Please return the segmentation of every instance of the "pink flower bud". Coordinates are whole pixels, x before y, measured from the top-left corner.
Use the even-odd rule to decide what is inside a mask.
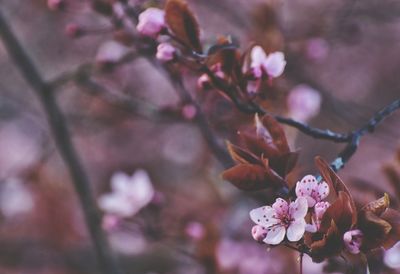
[[[205,235],[205,230],[204,225],[198,222],[190,222],[190,224],[189,222],[185,228],[185,231],[186,235],[195,240],[201,240]]]
[[[275,52],[268,55],[263,65],[266,71],[269,76],[275,78],[280,76],[283,72],[286,65],[286,63],[284,55],[282,52]]]
[[[106,231],[111,231],[115,229],[118,225],[120,221],[120,218],[115,215],[109,214],[107,214],[103,216],[102,223],[102,228]]]
[[[78,25],[74,23],[70,23],[65,26],[65,33],[68,37],[73,38],[77,38],[81,36],[84,32],[82,28]]]
[[[187,120],[191,120],[196,116],[197,112],[197,110],[195,106],[191,104],[186,104],[182,109],[182,116]]]
[[[168,62],[166,61],[170,61],[174,59],[176,50],[171,44],[167,43],[160,43],[157,48],[156,58],[161,61]]]
[[[318,202],[317,204],[316,202],[314,209],[316,217],[319,220],[321,220],[323,215],[328,208],[329,208],[330,204],[329,202]]]
[[[287,99],[287,105],[289,110],[289,114],[292,118],[300,121],[305,122],[319,114],[322,99],[319,92],[306,85],[298,85],[292,89]]]
[[[252,236],[257,242],[261,242],[266,238],[268,230],[265,228],[259,225],[256,225],[252,227],[252,231],[251,232]]]
[[[63,0],[48,0],[47,3],[47,5],[49,9],[54,11],[58,10],[62,10],[65,6],[65,1]]]
[[[166,27],[165,18],[165,13],[163,10],[156,8],[149,8],[142,12],[139,16],[139,21],[137,27],[137,31],[138,29],[139,33],[145,36],[156,38],[162,30]]]
[[[95,59],[98,64],[113,64],[119,61],[128,52],[128,48],[117,42],[113,41],[105,41],[99,48],[96,55]]]
[[[197,85],[199,89],[207,89],[211,88],[211,83],[209,78],[207,74],[203,74],[198,78],[197,83]]]
[[[360,248],[362,244],[363,234],[361,230],[355,229],[357,230],[351,230],[344,233],[343,238],[344,243],[346,248],[349,252],[353,254],[357,254],[360,252]]]

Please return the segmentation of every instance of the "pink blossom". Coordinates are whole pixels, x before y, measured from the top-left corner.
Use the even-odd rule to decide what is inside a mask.
[[[304,219],[308,211],[307,200],[300,196],[296,201],[289,204],[284,200],[279,197],[272,206],[265,206],[254,209],[250,212],[250,217],[253,222],[267,229],[267,234],[263,242],[273,245],[276,245],[283,241],[286,235],[289,241],[295,242],[301,239],[305,231],[306,223]]]
[[[166,27],[165,18],[165,13],[163,10],[156,8],[149,8],[142,12],[139,16],[139,21],[137,27],[137,31],[138,29],[139,33],[145,36],[156,38],[162,30]]]
[[[362,244],[363,234],[360,230],[356,229],[357,230],[351,230],[344,233],[343,238],[344,243],[348,251],[353,254],[357,254],[360,252],[360,248]]]
[[[296,187],[296,193],[297,197],[302,197],[306,198],[308,203],[308,207],[312,207],[317,203],[321,201],[328,196],[329,192],[329,187],[327,183],[323,181],[324,182],[317,182],[316,178],[315,177],[311,175],[307,175],[299,182],[297,182]]]
[[[196,106],[195,106],[192,104],[187,104],[183,106],[182,111],[182,115],[185,119],[190,120],[192,120],[197,115],[197,111]]]
[[[186,225],[185,230],[186,235],[195,240],[200,240],[204,237],[206,232],[204,227],[203,224],[202,224],[198,222],[191,222]]]
[[[110,214],[105,214],[102,219],[102,228],[107,231],[111,231],[115,229],[118,225],[121,219],[118,216]]]
[[[321,202],[316,203],[314,207],[314,212],[312,215],[312,224],[307,224],[306,227],[306,231],[314,233],[318,231],[319,230],[322,218],[323,215],[330,205],[330,203],[325,201],[321,201]]]
[[[176,49],[169,43],[160,43],[157,48],[156,58],[161,61],[163,61],[165,62],[173,60],[175,56]]]
[[[128,53],[129,49],[121,44],[115,41],[107,41],[102,44],[101,45],[98,50],[95,58],[96,62],[100,64],[111,64],[115,63],[119,61]]]
[[[266,238],[268,230],[266,228],[259,225],[254,225],[251,232],[254,239],[255,240],[259,242],[261,242]]]
[[[302,85],[298,85],[291,90],[287,99],[287,103],[289,114],[293,119],[305,122],[314,117],[319,113],[322,99],[318,91],[313,89],[307,85],[300,84]]]
[[[104,195],[99,198],[99,207],[107,213],[122,217],[129,217],[134,215],[142,208],[151,202],[154,195],[154,190],[147,172],[143,170],[137,170],[131,177],[121,172],[118,172],[113,175],[111,179],[111,184],[112,192]]]
[[[250,68],[254,77],[259,78],[266,74],[270,77],[275,78],[279,77],[283,72],[286,65],[286,61],[282,52],[274,52],[268,55],[264,51],[260,46],[256,46],[252,48],[251,54],[251,61]]]

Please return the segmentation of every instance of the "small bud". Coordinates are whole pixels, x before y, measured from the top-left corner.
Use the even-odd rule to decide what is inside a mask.
[[[205,235],[205,230],[204,225],[198,222],[191,222],[186,225],[185,230],[186,235],[193,239],[194,240],[201,240]]]
[[[156,58],[161,61],[165,62],[170,61],[174,59],[176,50],[171,44],[167,43],[160,43],[157,48]]]
[[[81,36],[84,32],[82,28],[78,25],[74,23],[70,23],[66,25],[65,29],[65,33],[68,37],[73,38],[77,38]]]
[[[262,242],[265,238],[267,235],[267,229],[259,225],[254,225],[251,232],[253,238],[258,242]]]
[[[149,8],[142,12],[139,16],[139,21],[137,27],[138,32],[143,35],[148,37],[157,38],[157,37],[160,33],[166,26],[165,19],[165,13],[163,10],[156,8]]]
[[[198,78],[197,83],[197,85],[199,89],[210,89],[212,85],[211,86],[211,82],[207,74],[203,74]]]
[[[106,231],[111,232],[109,231],[115,230],[115,229],[118,225],[120,221],[120,219],[118,216],[110,214],[107,214],[103,216],[102,221],[102,228]]]
[[[197,114],[197,110],[195,106],[191,104],[186,104],[188,105],[183,106],[182,111],[182,116],[187,120],[192,120],[196,115]]]

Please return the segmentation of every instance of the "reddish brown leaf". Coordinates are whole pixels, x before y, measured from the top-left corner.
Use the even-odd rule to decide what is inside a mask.
[[[260,157],[262,155],[266,158],[271,158],[279,156],[280,154],[279,150],[277,149],[273,143],[268,143],[262,138],[258,137],[254,134],[252,134],[244,132],[240,132],[239,134],[240,138],[249,149],[251,151],[256,155]]]
[[[322,218],[321,224],[320,231],[324,233],[328,230],[332,221],[334,221],[340,231],[343,233],[351,229],[356,224],[357,220],[357,213],[356,208],[352,199],[346,192],[340,191],[338,197],[328,209],[327,209]]]
[[[269,169],[263,167],[258,165],[246,164],[240,164],[226,170],[222,173],[222,178],[230,182],[234,185],[240,189],[248,191],[262,190],[263,189],[285,185],[285,181],[275,173]]]
[[[367,251],[381,246],[387,238],[392,228],[392,226],[388,222],[374,214],[373,212],[369,211],[365,211],[361,210],[359,214],[359,219],[358,228],[363,232],[364,236],[363,240],[362,249]]]
[[[311,244],[311,256],[314,262],[322,262],[326,258],[338,255],[343,249],[343,244],[342,235],[339,231],[334,221],[332,220],[327,231],[323,236],[321,240],[315,241]]]
[[[202,52],[202,49],[200,41],[200,32],[198,23],[194,15],[188,7],[186,1],[182,0],[168,0],[165,6],[166,20],[168,25],[177,38],[181,41],[187,46],[196,51],[200,53]]]
[[[258,159],[256,155],[253,154],[249,151],[241,148],[227,141],[227,145],[228,151],[233,160],[239,163],[262,164],[262,162]]]
[[[400,240],[400,212],[389,208],[383,213],[380,217],[387,222],[392,226],[392,228],[388,236],[382,245],[385,249],[387,249],[391,247]]]
[[[262,119],[262,123],[266,129],[267,129],[271,136],[275,145],[281,153],[289,153],[290,151],[284,131],[280,124],[276,121],[276,119],[269,115],[265,115]]]
[[[339,177],[332,169],[328,163],[323,159],[319,156],[315,157],[315,163],[324,180],[327,182],[331,189],[335,190],[336,196],[341,191],[343,191],[347,193],[349,197],[352,197],[347,187],[344,183]]]

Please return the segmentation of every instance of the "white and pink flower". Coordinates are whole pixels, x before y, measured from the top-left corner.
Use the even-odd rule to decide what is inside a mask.
[[[262,241],[268,244],[276,245],[282,242],[286,234],[288,241],[295,242],[301,239],[304,234],[306,224],[305,219],[308,209],[307,199],[300,197],[293,202],[289,203],[279,197],[272,206],[265,206],[254,209],[250,212],[250,217],[253,222],[267,230],[266,236]]]
[[[314,211],[311,217],[312,221],[312,223],[306,225],[306,231],[309,232],[314,233],[318,231],[320,227],[321,223],[322,217],[327,209],[329,208],[330,204],[331,203],[324,201],[323,201],[316,203],[314,206]]]
[[[111,179],[111,184],[112,192],[101,196],[98,201],[99,207],[108,214],[114,215],[122,218],[126,217],[130,217],[136,214],[141,209],[151,202],[154,195],[154,190],[147,172],[143,170],[138,170],[131,176],[121,172],[118,172],[113,175]]]
[[[156,58],[161,61],[165,62],[173,60],[175,56],[176,49],[169,43],[160,43],[157,48]]]
[[[361,230],[357,229],[353,230],[351,230],[344,233],[343,238],[344,243],[346,248],[349,252],[353,254],[357,254],[360,253],[360,248],[362,244],[363,236],[363,234]]]
[[[319,183],[315,177],[311,175],[307,175],[299,182],[297,182],[296,186],[296,190],[295,190],[297,197],[302,197],[306,198],[308,203],[308,207],[313,207],[316,203],[320,202],[329,195],[329,187],[327,183],[323,181]]]
[[[139,21],[137,25],[137,29],[140,34],[153,38],[157,38],[157,37],[160,33],[166,26],[165,17],[165,13],[163,10],[156,8],[149,8],[142,12],[139,16]]]

